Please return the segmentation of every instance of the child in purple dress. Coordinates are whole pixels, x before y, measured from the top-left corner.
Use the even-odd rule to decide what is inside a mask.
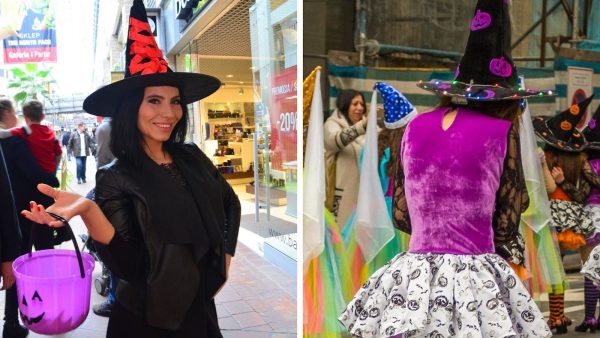
[[[455,81],[450,82],[434,81],[419,84],[423,88],[442,96],[440,108],[419,115],[408,124],[402,141],[401,160],[395,182],[394,205],[394,220],[397,227],[411,235],[408,252],[399,254],[369,278],[339,318],[353,335],[363,337],[451,337],[550,337],[551,333],[539,309],[509,264],[522,264],[522,242],[518,233],[520,215],[529,203],[521,165],[518,126],[513,123],[520,112],[520,100],[528,97],[552,95],[549,91],[526,90],[518,87],[516,69],[510,58],[510,22],[507,2],[479,0],[471,26],[471,35]]]

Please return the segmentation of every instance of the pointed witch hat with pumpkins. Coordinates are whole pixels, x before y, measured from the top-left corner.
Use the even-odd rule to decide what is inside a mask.
[[[84,100],[83,107],[85,111],[93,115],[102,116],[113,116],[122,98],[129,94],[131,90],[153,86],[169,86],[178,87],[183,104],[188,104],[199,100],[213,93],[222,85],[217,78],[204,74],[181,72],[173,72],[170,68],[155,40],[148,22],[146,11],[142,0],[134,0],[130,13],[128,36],[126,48],[126,63],[124,79],[100,88],[91,94]]]
[[[508,0],[478,0],[475,13],[470,25],[470,33],[464,54],[455,72],[455,79],[451,81],[432,80],[427,82],[419,82],[417,86],[441,96],[450,96],[454,103],[467,104],[469,100],[474,101],[516,100],[534,97],[554,96],[553,90],[538,90],[521,88],[518,84],[517,70],[511,56],[511,27]]]
[[[588,146],[588,142],[583,134],[576,129],[577,124],[582,120],[588,107],[592,100],[593,95],[578,103],[572,105],[567,109],[554,116],[550,117],[539,116],[533,119],[533,124],[536,135],[541,138],[544,142],[553,147],[563,151],[574,152],[580,152]]]

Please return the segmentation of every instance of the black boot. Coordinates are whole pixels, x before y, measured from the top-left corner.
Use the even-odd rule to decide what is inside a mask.
[[[591,318],[584,320],[579,326],[575,327],[575,331],[580,332],[585,332],[590,331],[590,333],[595,333],[597,329],[597,325],[598,325],[596,318]]]
[[[29,330],[25,327],[16,322],[17,323],[5,323],[4,325],[2,337],[5,338],[23,338],[28,336]]]

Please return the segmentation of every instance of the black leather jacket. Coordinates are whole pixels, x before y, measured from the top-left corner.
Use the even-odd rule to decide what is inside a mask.
[[[121,161],[117,160],[97,172],[96,201],[115,229],[115,236],[108,245],[97,245],[98,252],[110,271],[121,279],[117,291],[117,301],[126,308],[143,318],[152,326],[172,330],[178,329],[198,290],[201,278],[205,278],[206,293],[210,300],[225,281],[225,254],[235,254],[241,209],[237,195],[207,157],[194,145],[178,145],[170,154],[185,180],[193,198],[181,199],[171,193],[173,181],[151,170],[154,163],[148,158],[142,169],[136,170]],[[197,262],[190,254],[190,247],[194,245],[195,230],[203,228],[204,241],[208,237],[210,245],[204,256],[206,276],[200,276]],[[179,231],[182,224],[190,224],[190,213],[197,226]],[[195,207],[198,211],[188,212]],[[190,208],[189,200],[194,205]]]

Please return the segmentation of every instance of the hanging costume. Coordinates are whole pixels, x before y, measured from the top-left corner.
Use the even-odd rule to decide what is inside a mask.
[[[344,329],[335,317],[343,310],[344,302],[341,272],[349,271],[348,260],[340,232],[334,216],[329,210],[324,207],[325,197],[323,122],[323,113],[320,89],[320,67],[316,67],[304,81],[303,86],[304,95],[303,100],[307,134],[305,164],[305,187],[304,214],[304,243],[303,324],[303,337],[341,337]]]
[[[550,224],[551,215],[550,204],[547,193],[548,189],[544,175],[545,161],[541,162],[529,108],[526,104],[520,119],[520,134],[521,158],[529,200],[529,207],[521,213],[520,231],[525,241],[525,266],[527,273],[524,280],[531,294],[535,298],[552,291],[552,285],[563,285],[565,278],[565,273],[556,236],[556,231]],[[550,181],[554,182],[551,176]]]
[[[387,168],[390,161],[399,162],[398,158],[392,159],[390,147],[400,148],[401,135],[408,122],[417,115],[417,111],[403,95],[387,83],[377,82],[374,87],[382,96],[384,103],[384,125],[386,130],[381,131],[378,140],[378,147],[386,147],[379,159],[378,173],[389,217],[392,218],[392,202],[394,179],[387,174]],[[356,221],[357,210],[353,211],[341,233],[347,246],[347,253],[349,257],[350,275],[343,280],[345,301],[349,301],[355,293],[370,275],[399,253],[408,250],[409,235],[395,228],[393,238],[386,244],[372,260],[366,263],[357,240]],[[386,133],[401,133],[397,137],[397,144],[380,145],[382,141],[381,134]],[[365,156],[361,156],[361,165]],[[364,174],[360,173],[362,178]]]

